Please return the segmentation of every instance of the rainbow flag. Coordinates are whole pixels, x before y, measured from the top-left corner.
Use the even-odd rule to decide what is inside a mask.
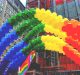
[[[29,68],[31,63],[35,56],[35,51],[31,51],[27,58],[26,59],[23,63],[19,68],[19,75],[24,75],[25,71],[26,73]]]

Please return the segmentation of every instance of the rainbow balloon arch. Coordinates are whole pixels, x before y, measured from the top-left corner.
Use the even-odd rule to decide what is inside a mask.
[[[8,71],[13,70],[18,70],[19,66],[20,68],[19,74],[22,75],[23,75],[24,72],[27,71],[30,66],[31,63],[35,56],[35,52],[38,52],[46,50],[53,51],[55,51],[64,55],[65,55],[77,64],[80,65],[80,52],[79,54],[80,48],[80,36],[79,32],[80,28],[80,22],[76,20],[72,19],[73,20],[68,20],[67,18],[63,18],[61,15],[57,15],[54,11],[53,13],[48,10],[36,8],[37,9],[31,8],[31,9],[20,12],[8,19],[7,20],[2,26],[0,29],[0,55],[2,59],[0,62],[0,73],[3,75],[7,75]],[[6,47],[8,46],[20,37],[22,36],[23,34],[24,36],[21,41],[17,43],[13,46],[4,54]],[[2,56],[3,55],[5,56]]]

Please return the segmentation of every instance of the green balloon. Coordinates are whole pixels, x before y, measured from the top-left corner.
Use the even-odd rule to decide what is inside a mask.
[[[32,28],[36,26],[40,23],[42,23],[35,18],[33,18],[31,19],[25,20],[19,27],[16,31],[18,35],[20,35],[26,31],[27,32],[28,32],[32,29],[34,29]]]
[[[22,22],[22,20],[25,20],[26,18],[26,20],[30,18],[30,19],[33,18],[35,13],[36,13],[35,9],[31,9],[29,10],[25,10],[22,12],[18,13],[14,16],[12,16],[12,17],[8,19],[8,22],[13,26],[18,24],[18,22]]]
[[[40,43],[42,43],[41,38],[42,37],[37,37],[37,38],[30,41],[28,45],[28,46],[23,49],[22,50],[23,53],[26,53],[29,49],[29,52],[32,48],[36,47],[34,46]]]
[[[25,41],[28,43],[31,39],[39,34],[39,33],[44,32],[45,32],[44,29],[45,26],[41,23],[42,24],[39,24],[36,26],[30,31],[29,32],[25,37],[24,40]]]

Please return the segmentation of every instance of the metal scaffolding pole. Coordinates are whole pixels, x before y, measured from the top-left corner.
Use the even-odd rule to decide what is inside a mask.
[[[65,11],[64,9],[65,13],[65,17],[68,18],[69,17],[68,14],[68,10],[66,0],[64,0],[64,7]]]
[[[36,52],[36,63],[38,63],[38,61],[39,55],[38,57],[38,52]]]
[[[46,10],[46,1],[48,0],[44,0],[44,4],[45,2],[44,7]]]
[[[78,15],[79,20],[80,22],[80,9],[78,4],[78,0],[75,0],[76,7]]]
[[[38,0],[38,8],[40,8],[40,0]]]
[[[52,11],[56,12],[56,0],[51,0],[51,11],[54,12]]]
[[[53,5],[55,13],[56,11],[56,0],[53,0]]]

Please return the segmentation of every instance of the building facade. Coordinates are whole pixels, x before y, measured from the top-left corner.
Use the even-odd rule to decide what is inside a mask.
[[[0,0],[0,25],[4,22],[5,22],[7,18],[12,17],[10,16],[14,15],[18,12],[25,9],[25,8],[19,0]]]
[[[69,19],[75,19],[80,20],[80,0],[27,0],[27,4],[26,2],[27,7],[37,7],[41,8],[50,9],[53,13],[54,11],[57,12],[58,15],[62,15],[63,17],[67,17]],[[71,13],[72,12],[74,13]]]

